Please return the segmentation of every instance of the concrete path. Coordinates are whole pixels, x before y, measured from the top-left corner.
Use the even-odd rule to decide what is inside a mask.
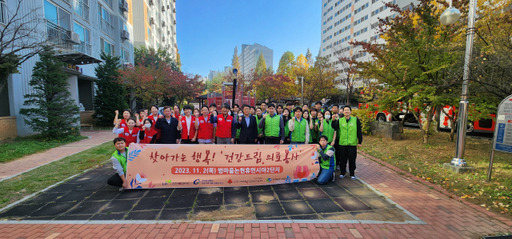
[[[52,162],[88,149],[114,139],[116,135],[113,134],[112,131],[82,131],[81,135],[89,137],[89,138],[50,149],[46,151],[26,156],[16,160],[0,164],[0,182],[18,175],[22,173]]]
[[[266,221],[246,223],[240,223],[236,221],[222,222],[196,222],[178,223],[171,221],[134,221],[130,222],[110,221],[103,223],[93,223],[85,221],[70,221],[69,223],[44,221],[0,222],[0,238],[391,238],[483,238],[481,236],[512,234],[512,220],[501,215],[487,211],[479,206],[467,202],[437,186],[412,175],[384,162],[361,153],[358,158],[358,176],[362,180],[399,205],[419,218],[425,224],[418,224],[370,222],[332,221],[320,220]]]

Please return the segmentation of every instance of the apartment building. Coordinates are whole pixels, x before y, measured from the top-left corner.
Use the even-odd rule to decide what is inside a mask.
[[[134,32],[134,44],[136,48],[142,46],[148,48],[160,49],[167,50],[170,56],[176,59],[178,49],[176,35],[176,0],[133,0]]]
[[[40,35],[41,44],[51,45],[60,59],[68,65],[65,69],[72,98],[80,108],[82,121],[89,120],[92,113],[96,78],[94,69],[100,61],[100,54],[103,52],[121,57],[123,63],[133,63],[133,50],[134,46],[133,31],[134,18],[132,13],[133,3],[140,0],[23,0],[20,6],[20,16],[28,16],[22,21],[30,21],[34,26],[34,33]],[[32,130],[25,124],[23,117],[19,113],[25,100],[25,95],[34,91],[29,85],[32,75],[32,70],[38,60],[38,56],[34,56],[22,64],[19,68],[19,73],[8,76],[7,85],[0,94],[0,139],[33,134]],[[0,30],[5,27],[18,6],[18,1],[9,1],[1,0]]]
[[[321,40],[320,55],[329,57],[329,62],[334,66],[338,74],[343,75],[343,66],[338,60],[337,56],[349,57],[353,57],[360,61],[370,60],[370,56],[366,53],[361,51],[361,47],[352,47],[349,42],[354,41],[375,42],[380,43],[385,41],[379,37],[378,31],[379,18],[385,18],[393,15],[384,3],[390,1],[376,0],[322,0],[322,11]],[[413,0],[393,0],[393,2],[402,8],[406,8],[416,1]]]
[[[243,44],[241,53],[239,57],[240,67],[240,72],[245,75],[251,74],[251,71],[255,69],[260,54],[263,54],[267,68],[273,69],[273,50],[265,46],[256,43],[252,45]]]

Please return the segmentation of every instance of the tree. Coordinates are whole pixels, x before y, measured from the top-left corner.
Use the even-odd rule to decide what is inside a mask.
[[[457,66],[460,62],[461,56],[461,31],[456,30],[462,28],[460,23],[451,26],[441,27],[438,20],[443,8],[428,0],[422,0],[410,10],[402,10],[397,5],[387,4],[397,14],[396,18],[382,19],[379,28],[386,43],[382,44],[359,42],[354,42],[355,46],[362,46],[365,51],[371,54],[373,58],[373,62],[358,62],[356,66],[362,70],[358,73],[367,78],[376,79],[387,87],[387,93],[380,96],[380,102],[391,108],[396,108],[397,101],[402,101],[418,121],[425,125],[421,127],[423,134],[423,142],[427,143],[431,133],[430,126],[433,116],[437,109],[445,103],[443,96],[453,94],[453,89],[460,85],[461,76]]]
[[[296,88],[294,81],[290,78],[280,74],[276,75],[271,75],[257,79],[254,83],[254,87],[256,90],[256,94],[258,99],[269,99],[279,101],[283,99],[288,98],[297,93]]]
[[[295,64],[295,58],[293,53],[289,51],[286,51],[282,56],[280,59],[277,73],[283,75],[284,75],[290,78],[295,78],[295,76],[293,74],[293,68]]]
[[[328,58],[318,56],[315,62],[313,67],[310,67],[308,72],[305,78],[304,87],[304,98],[314,102],[323,98],[329,98],[337,92],[334,81],[336,76],[334,69],[328,62]]]
[[[25,123],[29,125],[34,131],[40,132],[43,137],[51,139],[55,139],[72,135],[79,135],[78,123],[79,119],[79,109],[75,102],[70,97],[71,95],[68,89],[67,77],[63,70],[65,64],[56,58],[53,51],[50,46],[45,46],[39,55],[40,59],[33,69],[33,73],[32,78],[29,84],[34,89],[33,93],[25,95],[26,99],[24,103],[25,108],[20,110],[20,114],[24,115]]]
[[[198,75],[191,76],[183,74],[184,73],[174,71],[170,71],[167,75],[170,79],[165,82],[172,82],[167,85],[167,92],[172,92],[172,96],[175,98],[177,103],[181,105],[188,100],[192,100],[199,96],[199,95],[204,88],[203,84],[200,79],[200,76]]]
[[[156,50],[152,48],[147,48],[143,46],[134,49],[134,61],[136,65],[143,65],[147,67],[153,65],[157,67],[163,66],[163,64],[167,65],[174,71],[180,71],[180,64],[178,64],[176,60],[171,57],[168,52],[162,49]],[[179,59],[179,53],[176,58]]]
[[[213,78],[211,81],[207,81],[206,86],[206,92],[204,93],[211,93],[215,92],[220,93],[222,89],[223,77],[222,73],[217,73]]]
[[[123,110],[128,108],[126,97],[127,93],[125,87],[117,82],[117,78],[119,77],[119,70],[121,66],[119,62],[120,58],[109,54],[102,52],[100,56],[103,61],[95,69],[95,73],[98,80],[95,82],[97,87],[94,103],[95,112],[93,116],[96,120],[96,124],[102,126],[112,126],[112,120],[115,115],[115,110]]]
[[[7,79],[10,74],[18,72],[18,67],[32,57],[38,54],[41,50],[41,43],[45,41],[44,36],[46,35],[38,31],[38,26],[41,22],[41,18],[37,14],[37,9],[22,14],[23,0],[13,0],[8,3],[14,3],[14,8],[2,9],[2,15],[6,20],[5,24],[0,31],[0,92],[2,92],[7,83]]]
[[[262,53],[261,52],[257,61],[255,71],[258,76],[261,76],[266,74],[267,68],[265,60]]]
[[[313,65],[314,63],[313,57],[312,56],[312,52],[311,54],[309,47],[307,50],[306,57],[308,65]]]
[[[233,56],[232,61],[232,65],[233,69],[237,69],[240,70],[240,66],[238,52],[237,47],[235,47]]]
[[[122,85],[128,90],[130,97],[130,105],[134,105],[135,100],[139,100],[142,105],[149,105],[158,104],[162,101],[162,97],[166,97],[172,95],[166,91],[166,86],[170,84],[172,80],[166,75],[170,70],[170,66],[160,61],[160,65],[151,64],[147,66],[139,62],[139,64],[127,67],[119,71],[119,75],[117,79],[117,82]],[[166,80],[170,82],[165,83]]]
[[[342,45],[338,45],[332,48],[332,54],[337,60],[340,64],[340,72],[341,72],[338,76],[339,80],[346,90],[345,104],[348,105],[350,104],[351,96],[353,95],[354,87],[357,82],[362,80],[359,74],[359,69],[357,65],[357,61],[354,55],[350,56],[348,52],[349,47],[342,48]]]

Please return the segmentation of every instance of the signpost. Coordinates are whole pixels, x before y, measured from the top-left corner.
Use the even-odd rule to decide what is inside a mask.
[[[492,168],[494,157],[495,151],[500,151],[510,153],[512,153],[512,94],[503,100],[498,107],[498,110],[496,116],[496,124],[493,141],[493,150],[492,148],[488,172],[488,176],[487,180],[489,181],[491,180]]]

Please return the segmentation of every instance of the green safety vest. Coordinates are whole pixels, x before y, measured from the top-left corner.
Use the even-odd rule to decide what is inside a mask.
[[[269,115],[265,118],[265,135],[268,137],[279,137],[280,127],[280,122],[281,118],[279,115],[275,114],[273,117]]]
[[[348,146],[355,146],[358,144],[357,131],[357,119],[356,117],[352,117],[347,121],[345,117],[344,117],[339,120],[339,128],[340,132],[339,141],[339,145]]]
[[[315,124],[318,120],[318,118],[314,118],[312,121],[313,125],[313,129],[310,130],[310,142],[312,138],[313,139],[317,141],[318,143],[319,137],[319,132],[315,130]]]
[[[328,137],[328,143],[331,143],[333,139],[334,133],[335,130],[332,127],[332,119],[331,121],[327,121],[325,118],[323,121],[323,130],[322,135],[324,135]]]
[[[285,136],[287,139],[290,135],[289,136],[290,132],[288,126],[288,120],[284,120],[284,119],[283,117],[284,122]]]
[[[116,158],[123,168],[123,171],[126,176],[126,170],[127,160],[126,155],[128,151],[128,148],[126,148],[125,154],[119,154],[117,150],[112,154],[112,157]]]
[[[332,169],[334,169],[336,164],[335,153],[331,158],[330,156],[330,160],[320,160],[320,164],[321,168],[326,169],[330,169],[332,166]],[[326,148],[323,151],[325,155],[333,146],[327,144]]]
[[[296,120],[295,116],[293,119],[295,121],[294,124],[294,131],[292,132],[291,141],[292,142],[304,142],[305,140],[306,129],[307,125],[308,125],[307,120],[301,118],[301,120],[300,122]]]

